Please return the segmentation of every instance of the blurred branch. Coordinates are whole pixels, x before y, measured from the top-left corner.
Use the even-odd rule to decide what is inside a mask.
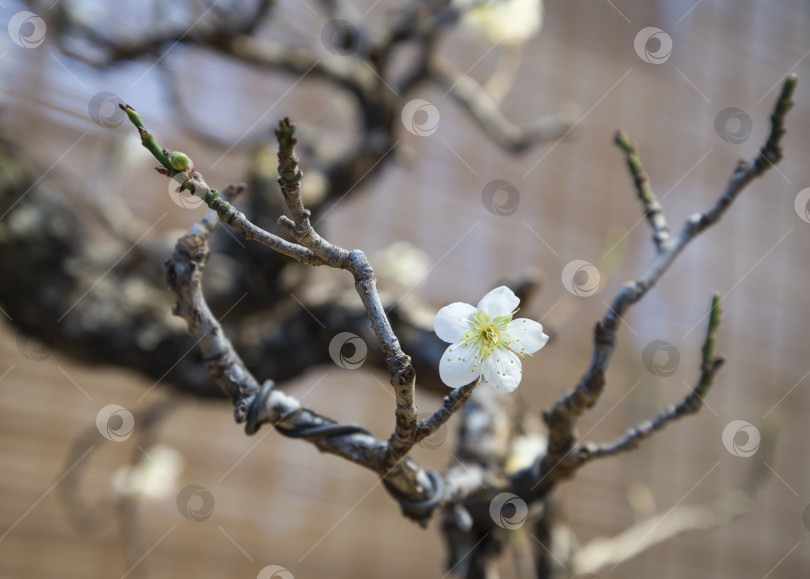
[[[131,479],[135,477],[137,472],[137,465],[143,461],[147,450],[154,446],[158,439],[158,427],[170,412],[177,408],[177,399],[170,399],[154,403],[142,412],[136,420],[138,435],[138,443],[132,453],[130,464],[125,476],[128,478],[125,489],[119,489],[119,496],[117,502],[118,521],[124,553],[125,567],[133,577],[148,578],[148,564],[142,559],[148,548],[144,543],[140,520],[139,505],[143,489],[130,487]],[[168,476],[164,471],[161,476]],[[147,456],[148,460],[154,460]]]
[[[80,433],[72,444],[66,460],[64,470],[66,474],[58,488],[58,496],[70,523],[83,532],[92,533],[97,532],[110,520],[116,501],[109,497],[100,497],[94,505],[87,504],[80,491],[89,462],[82,460],[99,445],[99,427],[94,424]],[[136,464],[140,457],[140,448],[151,446],[160,422],[177,407],[177,401],[173,399],[164,399],[149,405],[136,413],[132,421],[138,425],[139,444],[131,460],[131,465]],[[137,521],[133,520],[133,525],[122,527],[122,539],[125,545],[125,553],[130,561],[128,556],[140,550],[129,546],[132,541],[137,542]],[[119,512],[130,507],[123,504],[124,497],[120,496],[117,505]],[[120,522],[125,526],[125,521]]]
[[[478,83],[457,71],[436,53],[438,35],[458,22],[462,13],[487,2],[483,0],[460,2],[432,0],[393,10],[385,26],[371,32],[350,23],[360,20],[357,11],[333,1],[323,2],[332,18],[345,18],[357,37],[351,53],[339,55],[319,52],[311,42],[270,41],[258,33],[261,24],[267,21],[274,2],[262,0],[244,15],[233,15],[213,6],[201,14],[192,27],[179,26],[167,32],[148,30],[138,39],[109,37],[76,16],[66,3],[57,4],[50,12],[49,27],[64,54],[98,68],[105,68],[124,61],[146,58],[157,59],[156,65],[169,66],[163,59],[169,47],[181,45],[211,50],[258,68],[295,75],[298,79],[321,78],[354,96],[359,117],[360,146],[336,160],[314,159],[310,165],[324,174],[330,184],[324,200],[339,198],[355,188],[358,182],[378,172],[384,160],[396,144],[397,121],[407,94],[423,81],[432,79],[447,87],[491,138],[508,151],[523,151],[536,144],[557,138],[567,133],[575,122],[574,113],[566,112],[541,118],[530,128],[523,130],[506,119],[495,102]],[[406,42],[415,43],[420,55],[400,79],[394,79],[390,64],[395,48]],[[224,144],[223,136],[198,127],[186,117],[185,124],[193,134],[209,142]],[[73,40],[81,39],[105,55],[101,57]],[[180,105],[180,114],[187,116]]]
[[[513,441],[521,434],[523,419],[528,410],[522,402],[520,395],[504,396],[487,387],[475,390],[461,412],[458,441],[452,454],[453,463],[446,476],[448,504],[454,507],[445,511],[441,527],[450,554],[446,567],[454,573],[471,579],[498,576],[495,567],[498,556],[509,539],[509,534],[495,525],[490,509],[491,501],[503,490],[505,464],[513,450]]]
[[[72,58],[98,68],[107,68],[120,62],[158,55],[164,47],[187,44],[222,45],[237,37],[253,35],[264,21],[274,3],[272,0],[259,0],[254,10],[242,16],[232,12],[218,10],[216,4],[198,17],[191,27],[180,25],[169,31],[156,34],[154,30],[150,30],[137,41],[131,39],[119,40],[105,36],[98,28],[75,18],[74,13],[66,3],[57,3],[47,9],[50,15],[48,26],[56,32],[55,37],[61,51]],[[74,49],[69,36],[76,36],[88,41],[105,55],[101,58],[93,58],[90,51],[83,49]],[[200,22],[209,11],[215,12],[204,23]]]
[[[761,491],[770,477],[770,470],[767,466],[775,454],[777,438],[776,432],[767,429],[762,438],[758,452],[763,460],[753,460],[749,470],[739,487],[728,492],[711,503],[699,505],[676,505],[664,513],[653,516],[612,537],[595,539],[578,550],[574,555],[572,574],[593,573],[609,565],[615,565],[641,554],[652,547],[684,532],[721,527],[751,512]]]
[[[537,144],[556,139],[570,132],[576,121],[574,114],[562,112],[540,118],[529,128],[521,129],[504,116],[498,105],[480,84],[471,77],[456,70],[450,62],[434,53],[428,63],[429,74],[434,80],[459,101],[486,133],[491,138],[502,147],[513,152],[521,152]]]

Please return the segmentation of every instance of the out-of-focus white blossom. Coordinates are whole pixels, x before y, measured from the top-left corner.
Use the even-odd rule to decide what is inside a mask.
[[[494,44],[517,45],[523,44],[539,32],[542,22],[542,0],[493,0],[465,11],[461,19],[462,24],[475,32],[489,42]],[[459,7],[469,2],[469,0],[456,1]]]
[[[378,255],[374,267],[376,277],[385,283],[403,286],[411,289],[419,284],[428,274],[430,265],[430,259],[427,254],[412,244],[405,241],[398,241],[383,249]]]
[[[508,475],[516,472],[524,468],[531,466],[540,454],[545,451],[547,443],[547,439],[537,434],[525,434],[515,438],[512,443],[511,448],[511,453],[507,459],[504,468],[504,472]]]
[[[121,467],[114,473],[112,481],[113,487],[118,494],[125,495],[139,495],[145,498],[158,499],[165,498],[175,493],[175,482],[183,467],[183,459],[181,453],[174,448],[164,445],[155,445],[147,450],[137,465]]]

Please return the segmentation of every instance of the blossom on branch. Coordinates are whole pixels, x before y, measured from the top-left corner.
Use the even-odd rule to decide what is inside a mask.
[[[518,311],[519,298],[507,287],[501,286],[489,292],[479,303],[477,308],[465,303],[457,302],[441,308],[434,319],[434,330],[440,339],[451,343],[442,356],[439,368],[441,380],[451,388],[457,388],[478,380],[482,375],[485,382],[498,392],[510,392],[518,388],[522,375],[521,357],[530,356],[544,346],[549,339],[539,322],[523,318],[512,320],[513,315]]]

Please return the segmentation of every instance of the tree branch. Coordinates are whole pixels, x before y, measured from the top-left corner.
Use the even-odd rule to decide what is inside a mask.
[[[410,358],[402,350],[380,300],[372,268],[364,253],[359,250],[348,251],[332,244],[316,233],[309,220],[310,213],[304,206],[301,198],[300,183],[302,176],[294,150],[296,142],[294,138],[295,126],[286,118],[280,122],[276,135],[279,146],[279,183],[292,218],[281,216],[279,224],[286,227],[296,240],[329,265],[346,269],[354,276],[356,290],[364,305],[388,366],[390,381],[395,390],[396,404],[396,426],[388,444],[386,462],[390,467],[400,461],[414,445],[417,426],[417,409],[415,401],[415,373]]]
[[[786,116],[793,104],[792,98],[799,78],[794,74],[790,74],[784,81],[781,92],[771,116],[771,129],[767,141],[760,149],[757,156],[750,162],[740,161],[731,176],[728,184],[723,194],[713,207],[704,213],[692,217],[683,227],[676,242],[676,246],[680,249],[695,236],[718,221],[743,189],[754,179],[759,176],[782,159],[783,153],[781,146],[781,140],[787,130],[785,124]]]
[[[456,98],[485,132],[504,149],[514,152],[521,152],[537,144],[559,138],[571,130],[575,122],[572,114],[562,112],[540,118],[531,126],[524,130],[514,124],[505,117],[495,101],[487,93],[481,85],[469,76],[457,71],[450,62],[433,53],[428,62],[429,76]]]
[[[645,215],[653,230],[653,238],[658,249],[670,239],[669,230],[663,210],[651,188],[650,182],[639,157],[636,146],[632,143],[628,135],[622,131],[618,131],[615,138],[615,142],[625,153],[628,166],[634,181],[637,191],[637,195],[643,206]]]
[[[578,467],[592,459],[615,455],[635,449],[643,439],[647,438],[655,432],[664,428],[671,422],[698,412],[704,403],[704,398],[712,384],[715,376],[724,362],[722,358],[714,358],[714,346],[717,329],[721,320],[720,299],[719,293],[714,295],[712,302],[712,307],[705,340],[702,349],[701,373],[698,383],[680,403],[669,407],[651,420],[646,421],[628,430],[623,437],[611,443],[598,445],[586,444],[579,447],[576,452]]]
[[[550,433],[547,451],[533,466],[515,474],[511,481],[516,493],[524,497],[540,498],[559,480],[570,477],[576,467],[577,457],[573,450],[577,439],[576,424],[579,416],[595,404],[604,388],[605,380],[604,376],[615,348],[616,335],[620,321],[630,306],[642,298],[658,281],[690,241],[719,220],[744,187],[782,157],[780,142],[785,132],[785,120],[797,82],[796,75],[790,75],[785,80],[771,119],[772,126],[769,138],[751,162],[740,162],[733,172],[724,192],[714,205],[703,214],[696,214],[686,221],[678,235],[660,246],[648,268],[638,279],[627,283],[618,291],[602,320],[596,324],[594,332],[594,350],[590,366],[574,389],[560,397],[551,409],[542,414]]]
[[[437,475],[425,471],[407,458],[389,466],[385,460],[387,445],[374,437],[364,428],[352,425],[343,425],[303,407],[297,399],[274,388],[273,381],[267,381],[260,389],[257,381],[244,365],[216,319],[208,308],[202,293],[201,283],[208,254],[207,238],[213,226],[216,213],[212,209],[203,221],[193,227],[191,232],[178,240],[174,254],[166,263],[167,282],[177,298],[175,314],[185,319],[190,333],[196,338],[206,361],[206,368],[211,376],[231,397],[235,406],[236,422],[246,422],[246,432],[253,435],[263,423],[270,423],[281,433],[289,437],[306,439],[322,451],[337,455],[369,469],[384,477],[387,487],[401,503],[405,514],[420,521],[426,521],[441,498],[442,485]]]
[[[677,505],[664,513],[654,515],[611,537],[594,539],[574,553],[572,568],[572,574],[583,574],[594,573],[609,565],[615,565],[641,554],[654,546],[685,532],[697,530],[705,530],[723,526],[752,511],[758,496],[772,474],[767,465],[775,454],[777,435],[769,429],[764,432],[758,452],[764,458],[753,461],[748,472],[739,486],[727,492],[710,504],[688,505]]]
[[[292,244],[252,224],[214,189],[191,167],[182,171],[170,162],[175,156],[159,146],[132,107],[121,105],[141,135],[143,144],[164,165],[157,170],[168,177],[182,176],[181,190],[187,190],[204,200],[211,210],[189,233],[178,240],[173,257],[165,263],[168,284],[178,298],[174,313],[186,320],[189,332],[197,339],[208,373],[230,397],[235,406],[236,422],[247,421],[246,432],[253,435],[262,423],[272,422],[281,433],[291,437],[309,439],[320,449],[343,457],[373,470],[382,476],[386,487],[400,503],[406,515],[425,522],[442,499],[443,482],[437,474],[425,471],[405,457],[413,445],[417,427],[415,396],[415,373],[408,356],[403,353],[390,325],[377,292],[372,268],[360,250],[348,251],[330,243],[316,234],[309,221],[309,212],[302,204],[299,184],[302,177],[294,151],[294,125],[287,119],[281,122],[277,134],[279,145],[279,183],[293,220],[283,215],[279,220],[302,245]],[[386,358],[397,399],[396,426],[388,444],[380,442],[361,427],[340,424],[301,407],[297,400],[275,389],[271,380],[261,387],[245,366],[208,307],[202,293],[201,282],[208,253],[207,238],[215,224],[215,215],[242,233],[246,239],[254,238],[280,252],[313,265],[325,265],[350,271]]]
[[[474,382],[453,390],[449,395],[445,396],[442,406],[429,418],[419,423],[416,434],[414,438],[414,444],[430,436],[450,419],[452,415],[465,405],[472,394],[479,380],[474,381]]]

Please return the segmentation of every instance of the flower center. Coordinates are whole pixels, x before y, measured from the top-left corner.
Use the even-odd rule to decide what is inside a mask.
[[[511,340],[505,329],[512,318],[512,313],[492,318],[486,311],[478,311],[470,317],[471,329],[463,336],[462,343],[476,349],[481,359],[485,358],[498,349],[505,349]]]
[[[490,324],[482,330],[481,335],[483,340],[493,347],[497,346],[499,339],[499,334],[493,325]]]

